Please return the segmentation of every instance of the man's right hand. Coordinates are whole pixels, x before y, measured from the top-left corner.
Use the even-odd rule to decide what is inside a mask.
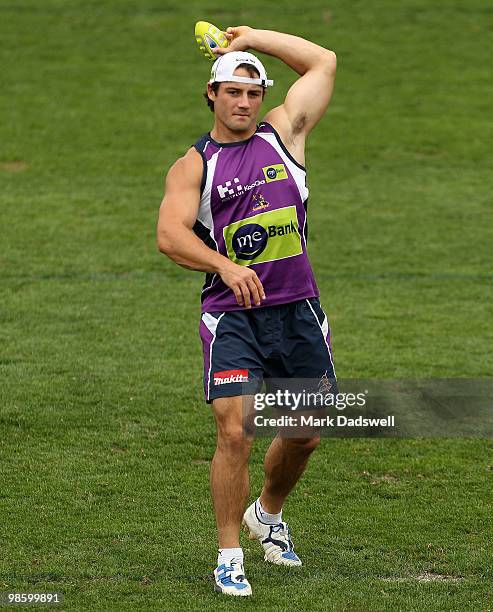
[[[226,53],[238,51],[247,51],[250,47],[250,39],[253,28],[246,26],[238,26],[234,27],[228,27],[226,32],[223,32],[229,43],[227,47],[217,47],[211,50],[218,57]]]
[[[230,261],[227,267],[219,272],[224,283],[234,292],[238,305],[249,309],[252,305],[252,301],[256,306],[260,306],[261,302],[266,296],[262,284],[255,271],[245,266],[239,265]]]

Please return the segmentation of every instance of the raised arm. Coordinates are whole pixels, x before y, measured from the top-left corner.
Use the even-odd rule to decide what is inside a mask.
[[[194,149],[190,149],[184,157],[179,159],[170,169],[166,178],[165,194],[160,207],[157,228],[157,245],[159,250],[179,265],[189,269],[219,274],[226,285],[232,289],[239,305],[250,308],[252,300],[257,306],[265,296],[263,287],[255,272],[247,267],[239,265],[207,246],[192,230],[197,218],[200,200],[200,187],[203,165],[201,157]]]
[[[300,37],[274,31],[253,29],[247,26],[228,28],[226,34],[231,44],[225,49],[217,49],[217,55],[227,52],[251,49],[277,57],[300,75],[288,91],[284,103],[268,112],[264,120],[272,124],[280,134],[288,148],[302,154],[305,138],[325,113],[332,95],[336,71],[336,56],[334,52]]]

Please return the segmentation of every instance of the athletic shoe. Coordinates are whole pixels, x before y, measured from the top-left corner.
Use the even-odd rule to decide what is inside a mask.
[[[230,565],[223,564],[214,569],[214,575],[215,585],[214,589],[216,592],[235,596],[247,596],[252,594],[251,586],[245,576],[243,566],[240,562],[234,562]]]
[[[243,517],[243,525],[249,533],[249,539],[255,539],[260,540],[265,552],[264,560],[276,564],[290,566],[301,566],[302,562],[294,551],[289,528],[287,523],[283,522],[276,525],[270,525],[263,523],[258,519],[254,503],[248,507]]]

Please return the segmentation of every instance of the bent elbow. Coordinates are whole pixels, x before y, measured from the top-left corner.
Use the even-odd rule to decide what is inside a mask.
[[[157,248],[158,252],[162,253],[169,256],[172,251],[172,243],[170,237],[163,233],[159,233],[157,237]]]
[[[325,63],[328,70],[333,74],[336,72],[337,66],[337,58],[336,53],[330,50],[326,50],[326,56]]]

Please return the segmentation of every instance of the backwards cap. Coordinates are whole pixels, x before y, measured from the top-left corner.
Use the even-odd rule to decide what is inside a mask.
[[[256,84],[265,87],[273,85],[273,81],[267,79],[266,71],[263,65],[257,57],[250,53],[242,51],[229,52],[219,56],[215,61],[212,67],[209,83],[220,82],[234,82],[250,84]],[[260,78],[254,78],[239,76],[233,74],[237,67],[243,63],[249,64],[258,71]]]

